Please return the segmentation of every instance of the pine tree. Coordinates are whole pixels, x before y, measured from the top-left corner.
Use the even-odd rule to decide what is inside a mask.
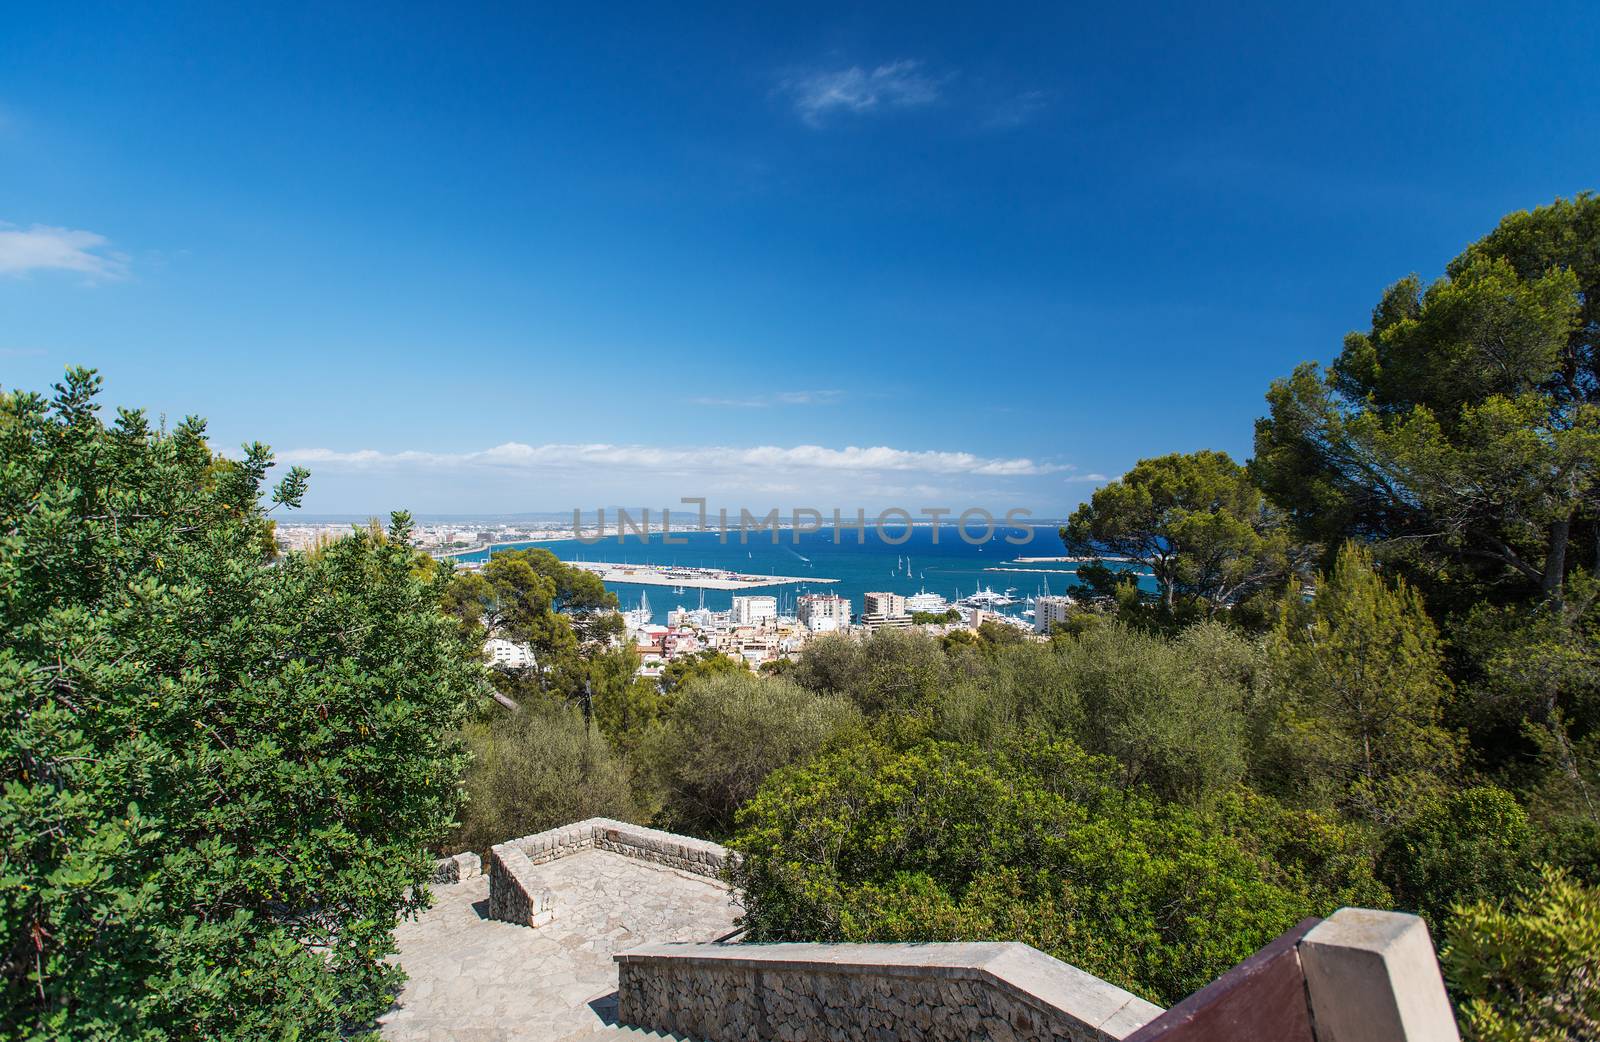
[[[1451,687],[1444,672],[1439,636],[1416,591],[1400,579],[1392,586],[1379,575],[1367,550],[1350,541],[1341,548],[1332,572],[1319,577],[1309,600],[1293,592],[1286,597],[1271,641],[1273,674],[1281,699],[1275,739],[1281,761],[1292,765],[1288,788],[1304,786],[1378,817],[1404,793],[1449,775],[1457,764],[1457,740],[1441,724],[1441,709]]]

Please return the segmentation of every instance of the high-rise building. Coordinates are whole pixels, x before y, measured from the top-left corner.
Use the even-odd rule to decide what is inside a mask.
[[[732,620],[735,625],[759,625],[776,622],[778,614],[776,597],[769,595],[755,595],[751,596],[733,596],[732,601]]]
[[[804,594],[797,599],[797,614],[799,622],[814,633],[832,632],[845,629],[851,621],[851,601],[834,594]]]
[[[864,599],[863,614],[888,618],[907,615],[905,596],[889,592],[868,592],[863,595]]]
[[[902,595],[889,592],[868,592],[863,595],[864,606],[860,621],[864,625],[871,631],[886,627],[895,628],[905,628],[911,625],[910,616],[906,609],[906,598]]]
[[[1034,606],[1035,613],[1034,622],[1035,630],[1040,633],[1049,634],[1053,623],[1066,622],[1070,608],[1074,603],[1072,597],[1062,595],[1058,596],[1042,596],[1035,599]]]

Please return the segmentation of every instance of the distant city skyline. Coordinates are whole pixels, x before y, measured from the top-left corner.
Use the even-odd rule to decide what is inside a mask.
[[[28,5],[6,13],[0,57],[0,387],[45,390],[69,364],[93,365],[107,378],[106,404],[205,416],[218,449],[257,439],[313,472],[305,514],[485,516],[703,497],[730,505],[1021,507],[1059,517],[1143,456],[1213,447],[1246,459],[1268,384],[1304,360],[1329,360],[1391,282],[1415,271],[1428,279],[1506,213],[1600,186],[1600,118],[1592,77],[1600,8],[1570,1],[1528,12],[1503,5],[1389,5],[987,9],[936,3],[903,12],[837,7],[493,9],[420,7]]]

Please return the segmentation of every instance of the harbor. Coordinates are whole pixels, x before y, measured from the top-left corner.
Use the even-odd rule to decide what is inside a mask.
[[[678,593],[690,588],[728,591],[789,584],[823,584],[838,583],[838,579],[828,578],[751,574],[710,567],[702,567],[573,561],[571,566],[594,573],[607,583],[623,583],[636,585],[672,587]]]
[[[833,531],[785,531],[779,541],[760,539],[745,545],[731,544],[714,531],[675,533],[670,544],[655,532],[647,542],[630,537],[624,544],[613,537],[600,545],[576,539],[515,543],[494,550],[536,547],[547,549],[567,564],[595,573],[630,611],[648,590],[654,624],[666,624],[674,609],[723,613],[733,610],[732,598],[767,593],[777,595],[779,615],[795,615],[799,597],[830,592],[850,601],[854,611],[864,610],[866,593],[890,593],[906,598],[907,611],[939,614],[954,608],[974,608],[1027,621],[1030,597],[1070,592],[1076,587],[1073,564],[1012,565],[1012,553],[998,554],[995,543],[974,545],[956,537],[951,528],[911,527],[891,542],[870,529],[858,545],[854,532],[837,541]],[[484,547],[455,556],[459,568],[481,567],[492,551]],[[1040,525],[1031,533],[1038,551],[1055,539],[1056,525]],[[1153,580],[1140,574],[1140,585],[1153,590]],[[1014,572],[989,572],[996,566],[1020,569]]]

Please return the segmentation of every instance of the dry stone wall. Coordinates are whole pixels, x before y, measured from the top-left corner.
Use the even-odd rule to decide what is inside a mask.
[[[524,925],[538,926],[556,911],[538,885],[534,866],[589,849],[600,849],[708,878],[718,878],[731,854],[720,844],[604,818],[594,818],[494,845],[489,854],[489,913],[492,918]]]
[[[491,849],[489,876],[489,916],[494,919],[526,926],[541,926],[553,918],[551,896],[539,886],[533,871],[534,865],[522,851],[509,845],[499,845]]]
[[[476,853],[466,852],[436,861],[430,881],[434,883],[454,883],[478,876],[481,872],[481,861]]]
[[[718,1042],[759,1038],[783,1042],[917,1039],[938,1042],[983,1038],[1001,1042],[1109,1042],[1122,1039],[1162,1013],[1161,1008],[1025,945],[1010,943],[960,943],[956,944],[856,945],[774,944],[769,945],[651,944],[618,954],[620,1021],[628,1026]]]

